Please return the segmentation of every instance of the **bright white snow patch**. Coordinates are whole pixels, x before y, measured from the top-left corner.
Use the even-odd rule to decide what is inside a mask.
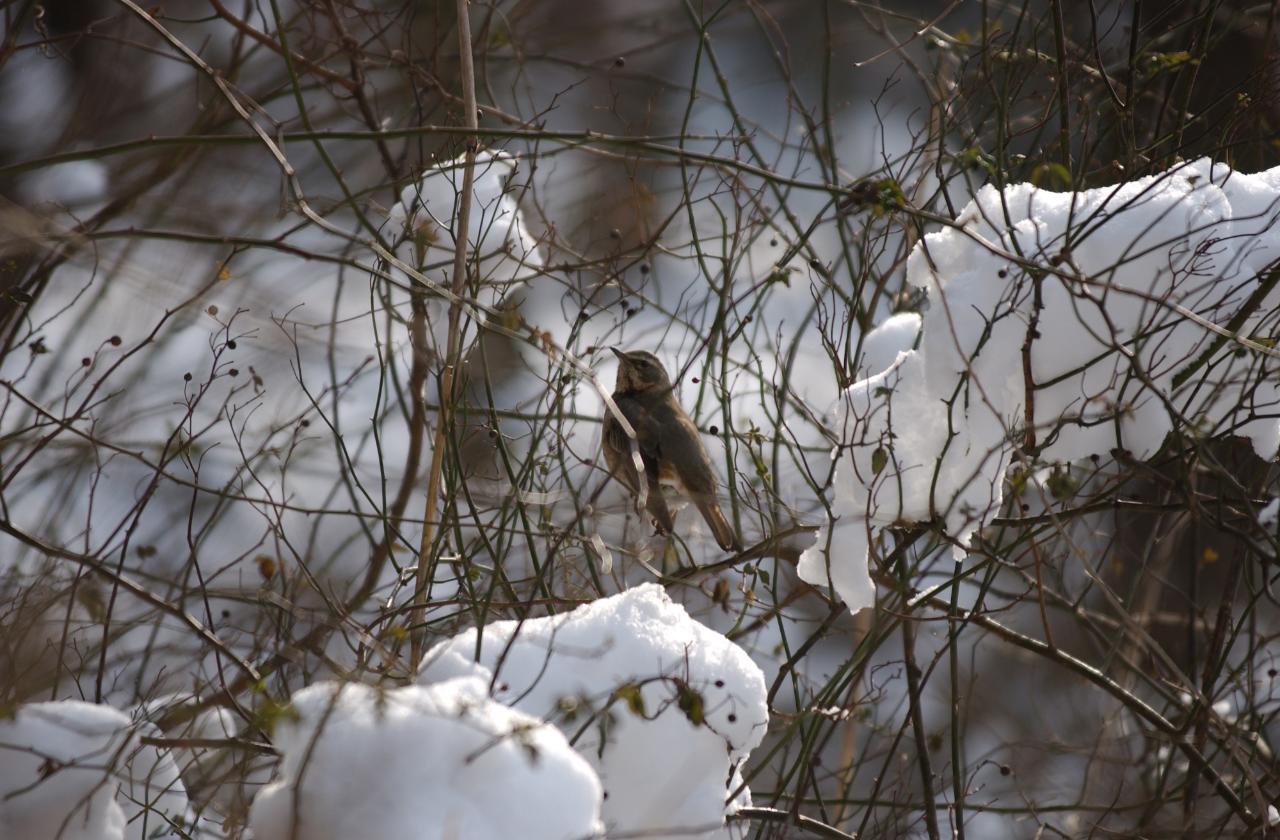
[[[494,680],[494,698],[560,725],[597,770],[606,792],[603,813],[609,832],[661,835],[665,838],[734,836],[724,825],[724,816],[750,801],[738,769],[766,732],[768,720],[764,675],[741,648],[693,619],[656,584],[646,584],[552,617],[491,623],[484,627],[476,665],[477,630],[471,629],[429,650],[418,680],[426,684],[462,673],[477,673]]]
[[[544,263],[541,251],[523,221],[516,198],[516,188],[512,181],[517,165],[516,159],[507,152],[486,150],[476,155],[467,241],[468,262],[475,274],[465,295],[486,307],[496,306],[523,281],[537,275]],[[455,250],[455,233],[464,176],[464,156],[428,169],[417,183],[407,186],[389,213],[393,233],[399,233],[401,240],[395,255],[444,287],[451,287]],[[448,300],[431,296],[428,306],[431,335],[442,353],[446,344]],[[416,282],[397,272],[407,287]]]
[[[868,377],[882,372],[895,362],[899,353],[908,351],[914,346],[921,328],[922,318],[917,312],[903,312],[891,316],[865,335],[861,344],[858,368]]]
[[[1265,531],[1274,531],[1279,520],[1280,522],[1280,496],[1268,502],[1258,514],[1258,523]]]
[[[1266,349],[1221,336],[1214,325],[1246,338],[1277,334],[1273,264],[1280,256],[1280,168],[1249,176],[1204,160],[1126,184],[1076,193],[1055,193],[1024,183],[1002,191],[985,186],[949,228],[927,235],[908,259],[907,280],[929,293],[920,347],[901,355],[891,367],[849,387],[843,398],[836,505],[847,538],[839,556],[830,556],[831,582],[853,611],[870,603],[865,568],[866,527],[936,518],[964,545],[1001,503],[1004,473],[1016,448],[1026,445],[1030,424],[1039,460],[1069,461],[1122,449],[1138,460],[1151,456],[1173,428],[1205,435],[1247,436],[1261,457],[1274,458],[1280,438],[1275,362]],[[803,578],[826,584],[828,560],[818,546],[799,567]]]
[[[523,270],[543,265],[540,250],[524,224],[511,181],[517,169],[516,158],[507,152],[486,150],[476,155],[468,230],[468,255],[481,257],[479,276],[485,282],[512,280]],[[422,265],[439,264],[446,277],[452,271],[454,229],[460,202],[465,158],[460,157],[427,170],[419,182],[406,187],[390,212],[391,219],[403,227],[411,242],[423,248]],[[416,256],[411,249],[405,256]]]
[[[277,728],[275,743],[283,755],[278,779],[261,791],[253,803],[250,821],[256,840],[348,840],[359,837],[425,840],[508,840],[514,836],[534,840],[577,840],[598,835],[601,792],[596,776],[558,730],[487,698],[487,684],[476,678],[459,678],[434,685],[381,689],[361,684],[319,683],[294,694],[291,706],[298,716]]]
[[[128,716],[112,707],[70,700],[21,705],[12,719],[0,720],[0,837],[28,840],[138,840],[186,836],[174,826],[190,830],[187,799],[176,765],[167,753],[139,743],[139,733],[155,732],[149,725],[136,725]]]
[[[513,280],[530,277],[543,265],[543,256],[537,242],[530,235],[516,201],[516,158],[506,152],[485,150],[476,155],[475,176],[471,184],[471,213],[467,228],[467,258],[474,266],[479,255],[477,276],[485,286],[500,292]],[[390,209],[390,219],[403,233],[405,241],[396,255],[433,278],[442,278],[443,287],[452,283],[454,239],[462,193],[463,156],[426,170],[419,182],[403,188],[399,202]],[[493,295],[486,295],[486,303],[496,299]]]

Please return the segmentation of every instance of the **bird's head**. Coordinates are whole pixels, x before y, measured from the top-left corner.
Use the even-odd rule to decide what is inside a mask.
[[[647,351],[633,351],[625,352],[615,348],[609,348],[620,359],[615,389],[620,392],[669,391],[672,386],[668,375],[662,364],[655,355]]]

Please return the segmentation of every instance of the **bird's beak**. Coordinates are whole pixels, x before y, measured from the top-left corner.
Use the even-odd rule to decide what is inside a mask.
[[[626,356],[625,352],[621,351],[616,347],[610,347],[609,350],[618,357],[620,361],[626,361]]]

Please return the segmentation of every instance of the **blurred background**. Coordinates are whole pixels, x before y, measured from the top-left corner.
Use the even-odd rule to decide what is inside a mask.
[[[676,2],[475,2],[469,10],[479,130],[468,132],[455,4],[433,0],[6,0],[0,67],[0,705],[69,697],[112,703],[176,736],[230,737],[265,732],[292,691],[324,676],[401,681],[415,648],[487,621],[551,613],[649,579],[751,652],[771,683],[771,734],[746,773],[756,804],[803,812],[859,837],[1261,836],[1266,805],[1280,793],[1274,541],[1241,524],[1274,481],[1269,465],[1231,437],[1171,441],[1155,462],[1025,466],[1002,519],[944,594],[976,609],[967,619],[908,596],[956,576],[948,539],[927,524],[883,534],[877,605],[853,616],[829,588],[800,581],[795,565],[831,512],[838,395],[913,343],[915,320],[874,354],[863,339],[888,317],[923,312],[930,302],[905,280],[905,257],[926,232],[957,216],[981,186],[1027,182],[1062,191],[1108,186],[1206,155],[1250,173],[1279,163],[1276,5],[1227,0]],[[602,468],[599,421],[617,366],[608,346],[654,351],[665,363],[721,475],[725,508],[748,550],[726,559],[691,509],[678,514],[676,538],[662,540]],[[271,760],[249,749],[187,755],[183,780],[219,831],[234,837]],[[459,320],[449,327],[460,157],[473,135],[480,149]],[[1012,521],[1053,494],[1132,504],[1079,504],[1070,516]],[[857,547],[829,545],[831,565],[861,563]],[[1165,731],[1134,710],[1141,702],[1174,725]],[[760,823],[748,836],[782,837],[794,829]],[[216,633],[213,646],[183,615]]]

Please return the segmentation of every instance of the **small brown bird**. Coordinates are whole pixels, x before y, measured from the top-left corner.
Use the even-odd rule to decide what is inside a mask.
[[[676,399],[670,378],[658,358],[647,351],[624,352],[610,347],[620,362],[613,399],[621,412],[634,428],[645,472],[648,511],[662,534],[673,531],[673,518],[662,492],[662,485],[672,486],[694,503],[710,527],[719,546],[726,551],[742,550],[737,536],[718,504],[716,475],[695,426]],[[607,408],[604,416],[603,451],[610,474],[636,496],[640,495],[640,482],[631,455],[631,441],[618,421]]]

